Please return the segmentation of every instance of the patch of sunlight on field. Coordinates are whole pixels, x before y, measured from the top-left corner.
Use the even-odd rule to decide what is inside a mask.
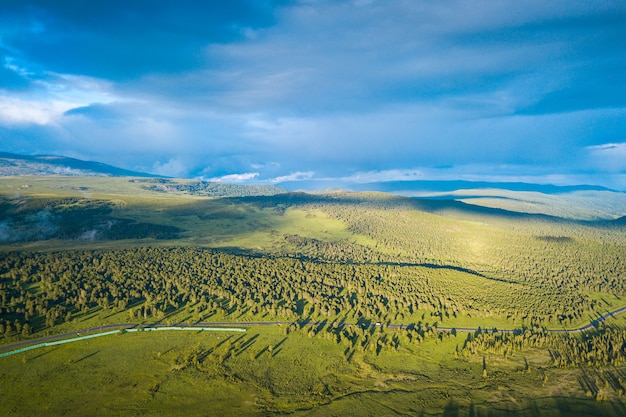
[[[179,238],[162,241],[151,239],[135,239],[111,243],[103,241],[54,241],[54,246],[61,249],[122,247],[140,245],[189,245],[209,247],[235,247],[258,250],[271,250],[284,243],[284,235],[294,235],[324,241],[344,241],[375,247],[374,240],[349,232],[343,222],[331,218],[321,210],[308,207],[282,209],[278,207],[261,208],[246,202],[186,195],[178,193],[162,193],[143,189],[141,182],[134,182],[128,178],[110,178],[92,177],[88,178],[60,177],[10,177],[2,180],[0,194],[10,198],[23,197],[52,198],[82,198],[107,200],[113,203],[112,217],[159,225],[173,226],[183,230]],[[38,242],[21,242],[13,246],[35,250],[43,250],[52,246],[49,241],[42,244]]]
[[[262,250],[269,250],[283,243],[284,235],[294,235],[324,241],[349,241],[363,245],[374,246],[376,242],[364,236],[356,235],[348,231],[344,223],[338,220],[332,219],[326,214],[319,210],[311,209],[298,209],[290,208],[280,215],[274,213],[272,209],[264,209],[260,212],[246,217],[246,227],[240,227],[236,220],[224,227],[218,228],[222,232],[223,239],[215,242],[214,247],[237,247]],[[256,223],[257,227],[248,227]]]

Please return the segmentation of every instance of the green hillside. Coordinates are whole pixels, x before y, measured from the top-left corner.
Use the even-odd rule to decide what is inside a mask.
[[[107,325],[233,323],[247,327],[245,335],[152,332],[144,334],[121,334],[0,357],[0,407],[10,415],[75,414],[73,404],[88,402],[89,415],[415,415],[623,415],[626,349],[626,317],[601,317],[626,306],[626,227],[622,220],[576,221],[567,213],[557,216],[470,205],[458,201],[407,198],[381,193],[276,193],[274,189],[199,185],[191,181],[124,178],[13,177],[0,180],[0,352],[17,348],[13,344]]]

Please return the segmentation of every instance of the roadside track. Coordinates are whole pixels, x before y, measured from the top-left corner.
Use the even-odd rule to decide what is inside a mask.
[[[154,329],[177,328],[189,330],[195,328],[200,329],[210,327],[220,328],[229,327],[278,326],[296,324],[303,326],[314,326],[327,325],[328,321],[305,321],[256,321],[244,322],[238,321],[216,322],[179,323],[171,325],[163,324],[117,323],[104,325],[66,333],[51,335],[0,346],[0,353],[21,349],[29,346],[65,340],[78,339],[85,335],[89,335],[114,330],[126,331],[130,330],[139,331]],[[479,332],[492,333],[505,333],[509,334],[522,333],[523,329],[508,329],[473,327],[444,327],[427,325],[420,327],[425,330],[462,332],[467,333]],[[581,327],[569,329],[546,329],[545,332],[556,334],[570,334],[588,331],[607,319],[622,314],[626,311],[626,306],[609,312]],[[340,321],[339,326],[345,326],[378,327],[382,326],[395,329],[415,328],[415,324],[348,323]]]

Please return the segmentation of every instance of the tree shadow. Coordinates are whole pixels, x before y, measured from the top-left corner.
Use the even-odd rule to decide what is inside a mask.
[[[450,400],[448,403],[444,408],[442,416],[446,417],[459,417],[460,407]]]
[[[254,345],[259,335],[257,334],[254,335],[244,342],[242,344],[234,354],[234,356],[238,356],[243,353],[247,351],[250,347]],[[241,339],[241,338],[234,342],[237,343],[237,341]]]
[[[50,353],[55,351],[59,349],[59,346],[57,346],[49,350],[43,352],[29,359],[30,360],[38,359],[39,358]]]
[[[255,355],[255,359],[259,359],[268,349],[268,346],[265,346],[264,348]]]
[[[272,351],[272,358],[274,358],[282,349],[281,347],[287,339],[287,337],[285,337],[275,345],[273,346]]]
[[[75,364],[85,360],[94,356],[99,353],[99,351],[95,351],[95,352],[89,354],[73,362]]]

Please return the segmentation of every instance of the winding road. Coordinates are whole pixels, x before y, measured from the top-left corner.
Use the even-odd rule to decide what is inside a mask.
[[[70,340],[86,334],[95,334],[107,331],[137,329],[135,330],[166,328],[188,328],[225,327],[245,327],[290,325],[296,323],[302,326],[313,326],[326,325],[328,321],[252,321],[248,322],[234,321],[232,322],[201,322],[190,324],[181,323],[172,325],[160,324],[121,323],[109,324],[66,333],[51,335],[0,346],[0,353],[7,352],[33,345],[64,340]],[[626,312],[626,306],[609,312],[581,327],[570,329],[547,329],[547,333],[560,334],[566,334],[579,333],[590,330],[607,319]],[[422,326],[427,330],[466,332],[509,333],[520,333],[522,329],[501,329],[489,328]],[[349,323],[341,322],[340,326],[380,327],[382,323]],[[398,329],[411,328],[414,324],[385,324],[389,328]]]

